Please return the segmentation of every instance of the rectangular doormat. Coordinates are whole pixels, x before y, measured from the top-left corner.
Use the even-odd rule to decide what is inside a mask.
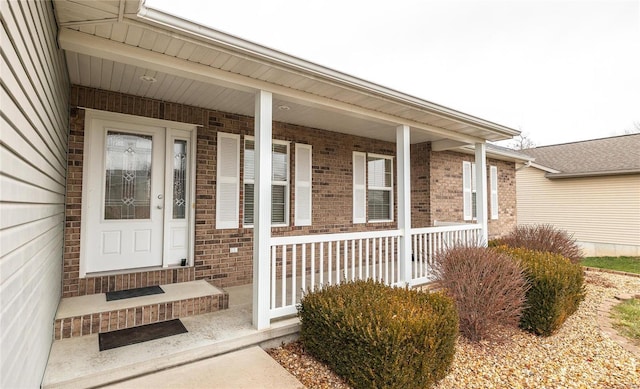
[[[146,287],[131,289],[124,290],[106,293],[106,300],[109,301],[125,299],[164,293],[164,292],[160,286],[149,286],[151,287]]]
[[[102,351],[124,346],[148,341],[161,338],[180,334],[188,332],[179,318],[172,320],[166,321],[129,328],[99,334],[99,350]]]

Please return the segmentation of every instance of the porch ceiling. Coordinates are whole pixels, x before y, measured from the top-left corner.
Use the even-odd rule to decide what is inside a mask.
[[[71,83],[250,116],[254,114],[254,92],[260,88],[274,93],[273,120],[395,142],[395,126],[402,123],[411,126],[411,143],[451,139],[471,143],[480,141],[510,139],[518,131],[486,121],[328,69],[145,7],[137,0],[53,0],[60,29],[59,41],[66,54]],[[142,75],[153,76],[157,81],[153,84],[139,80]],[[281,105],[289,106],[289,110],[276,109]]]

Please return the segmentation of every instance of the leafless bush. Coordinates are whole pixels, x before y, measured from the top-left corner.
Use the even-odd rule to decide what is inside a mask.
[[[572,235],[563,230],[558,229],[548,224],[542,224],[540,225],[522,225],[518,226],[507,235],[499,240],[500,244],[504,244],[516,248],[526,248],[532,250],[544,252],[549,252],[562,255],[573,263],[579,263],[583,256],[582,252]]]
[[[473,247],[459,246],[439,253],[436,258],[435,272],[442,285],[455,301],[460,321],[459,325],[461,334],[472,341],[495,338],[501,326],[510,326],[517,327],[519,322],[528,287],[521,268],[518,263],[508,256],[483,247]]]

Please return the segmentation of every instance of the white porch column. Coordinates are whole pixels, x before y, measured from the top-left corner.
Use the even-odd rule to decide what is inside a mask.
[[[398,227],[403,233],[400,243],[399,252],[400,267],[399,272],[399,283],[411,283],[411,258],[412,254],[411,247],[411,197],[410,144],[410,128],[406,125],[401,125],[396,128],[397,168],[398,216]]]
[[[253,257],[253,310],[252,318],[254,327],[259,330],[270,327],[270,279],[269,275],[270,257],[271,222],[272,142],[272,94],[261,90],[256,93],[255,100],[255,162],[254,199]]]
[[[486,143],[475,143],[476,193],[476,214],[477,222],[482,225],[481,235],[480,238],[485,246],[488,241],[488,228],[487,199],[487,176],[486,153]]]

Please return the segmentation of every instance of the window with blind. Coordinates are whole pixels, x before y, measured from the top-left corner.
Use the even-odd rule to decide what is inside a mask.
[[[289,142],[274,140],[272,147],[272,190],[271,201],[272,211],[271,220],[273,226],[284,226],[288,225],[289,205]],[[254,222],[254,193],[255,173],[254,169],[255,151],[255,140],[251,137],[245,137],[244,150],[244,226],[251,226]]]
[[[353,154],[353,168],[354,190],[353,194],[354,214],[354,223],[363,223],[367,221],[373,222],[380,221],[389,221],[393,220],[393,161],[392,157],[355,152]]]
[[[464,220],[477,220],[477,212],[476,205],[477,201],[476,180],[476,164],[467,161],[463,161],[463,206]],[[490,166],[489,173],[489,186],[490,194],[489,198],[490,204],[490,215],[491,219],[498,219],[498,194],[497,171],[497,166]]]

